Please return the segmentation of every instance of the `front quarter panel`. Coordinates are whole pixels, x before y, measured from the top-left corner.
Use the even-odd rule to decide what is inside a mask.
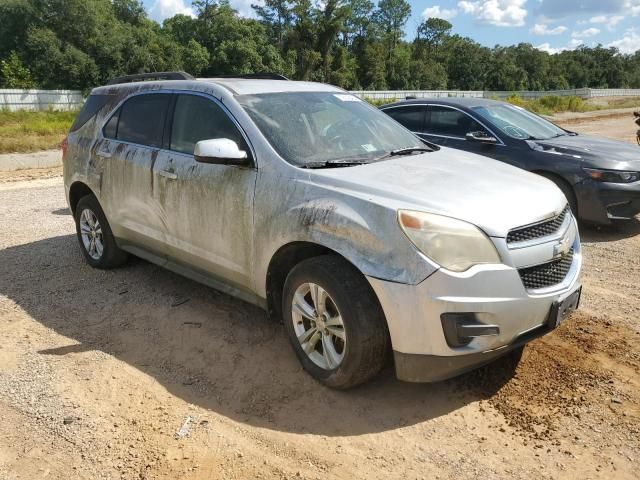
[[[266,169],[260,171],[256,193],[255,229],[256,233],[256,288],[261,296],[266,296],[265,281],[269,264],[275,253],[283,246],[293,242],[310,242],[334,250],[352,263],[365,275],[394,282],[417,284],[434,272],[437,268],[413,247],[398,225],[396,209],[312,181],[307,173],[292,167],[285,167],[283,172]]]

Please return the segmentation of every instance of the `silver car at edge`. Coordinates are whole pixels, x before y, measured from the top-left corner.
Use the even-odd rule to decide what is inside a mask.
[[[89,264],[102,269],[121,265],[130,253],[267,309],[269,316],[281,321],[304,370],[327,386],[346,389],[373,378],[393,357],[396,374],[400,380],[423,382],[444,380],[489,362],[509,352],[521,353],[523,344],[554,329],[579,304],[581,251],[577,225],[561,192],[550,181],[508,165],[468,153],[423,143],[388,116],[339,88],[323,84],[259,78],[188,79],[179,80],[124,78],[93,90],[64,143],[64,183],[82,251]]]

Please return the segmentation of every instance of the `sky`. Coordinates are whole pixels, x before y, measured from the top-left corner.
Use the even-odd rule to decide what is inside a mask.
[[[408,0],[411,4],[413,14],[406,27],[407,38],[413,38],[417,27],[425,18],[434,17],[445,18],[453,24],[453,32],[473,39],[486,46],[509,45],[525,42],[530,43],[539,49],[552,53],[575,48],[581,45],[594,46],[599,44],[616,47],[624,53],[632,53],[640,49],[640,0]],[[160,22],[164,19],[178,13],[193,14],[190,0],[142,0],[151,18]],[[262,0],[231,0],[232,5],[242,16],[253,16],[251,5]]]

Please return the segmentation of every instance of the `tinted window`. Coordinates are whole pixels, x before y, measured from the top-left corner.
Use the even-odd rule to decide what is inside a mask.
[[[139,95],[130,99],[121,107],[120,112],[117,130],[117,139],[123,141],[156,147],[162,147],[162,137],[170,96],[165,94],[148,94],[146,95]]]
[[[220,138],[227,138],[236,142],[240,149],[247,150],[244,140],[237,127],[222,108],[211,100],[204,97],[193,95],[179,95],[176,102],[171,133],[171,149],[182,153],[193,154],[195,144],[199,141]]]
[[[465,113],[451,108],[440,106],[430,106],[430,118],[428,126],[425,130],[427,133],[464,138],[468,132],[485,131],[475,120]]]
[[[109,99],[109,95],[90,95],[87,99],[84,105],[76,117],[71,127],[70,131],[75,131],[79,129],[101,109],[102,109]]]
[[[417,106],[408,106],[404,107],[399,107],[385,110],[383,111],[408,129],[414,132],[422,132],[423,128],[424,115],[425,107]]]
[[[117,131],[119,115],[120,110],[118,110],[109,120],[105,125],[103,129],[103,137],[111,139],[117,139]]]
[[[530,139],[547,139],[569,134],[565,130],[538,116],[519,107],[506,104],[492,104],[492,105],[480,107],[475,107],[474,111],[480,116],[509,136],[515,139],[523,140]]]

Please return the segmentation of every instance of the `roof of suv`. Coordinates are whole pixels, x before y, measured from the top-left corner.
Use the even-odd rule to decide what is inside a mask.
[[[296,92],[344,92],[344,90],[331,85],[313,82],[282,80],[258,79],[228,78],[202,78],[191,80],[156,80],[108,85],[95,89],[95,93],[99,93],[104,89],[109,90],[123,88],[134,88],[143,89],[148,86],[156,86],[160,84],[165,85],[169,88],[175,88],[188,90],[190,86],[202,86],[203,82],[217,85],[229,90],[232,94],[237,95],[269,93]]]

